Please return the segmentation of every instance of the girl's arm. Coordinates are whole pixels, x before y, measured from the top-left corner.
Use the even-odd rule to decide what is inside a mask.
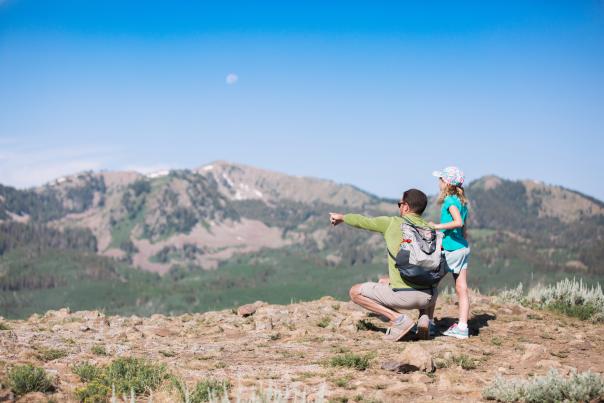
[[[464,226],[459,209],[453,205],[448,209],[454,221],[448,223],[442,224],[432,224],[435,229],[442,230],[448,230],[453,229],[460,228]]]

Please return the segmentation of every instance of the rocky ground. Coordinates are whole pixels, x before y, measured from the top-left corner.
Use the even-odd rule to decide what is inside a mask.
[[[472,299],[471,339],[462,341],[439,335],[432,340],[418,341],[410,336],[397,343],[382,341],[385,323],[351,304],[326,297],[321,300],[280,306],[258,303],[239,314],[229,310],[177,316],[154,315],[148,318],[108,316],[96,311],[70,312],[66,309],[33,316],[23,321],[2,321],[8,329],[0,331],[0,376],[3,380],[9,367],[18,364],[31,363],[44,368],[55,377],[58,388],[53,394],[32,393],[21,397],[19,401],[76,401],[74,390],[82,384],[72,370],[73,365],[85,360],[102,365],[119,356],[138,356],[166,364],[170,371],[192,386],[201,379],[228,379],[233,386],[230,394],[244,395],[270,387],[306,395],[311,400],[323,392],[327,400],[359,402],[364,401],[482,401],[481,392],[498,374],[506,378],[521,378],[544,374],[552,367],[565,374],[573,370],[604,373],[604,326],[515,305],[503,306],[490,297],[474,295]],[[442,332],[455,320],[457,307],[451,297],[440,297],[436,313],[438,327]],[[331,358],[351,354],[369,358],[369,366],[365,370],[334,366]],[[152,395],[153,402],[176,401],[177,395],[166,386]],[[6,386],[0,390],[0,401],[15,399]],[[56,358],[41,353],[50,349],[61,350],[64,356]],[[105,348],[107,356],[93,353],[98,345]],[[140,397],[139,401],[149,401],[149,397]]]

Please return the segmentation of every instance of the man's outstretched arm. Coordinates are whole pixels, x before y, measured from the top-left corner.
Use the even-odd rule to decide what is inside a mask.
[[[343,222],[351,226],[376,232],[384,233],[387,229],[390,223],[391,218],[386,216],[372,217],[368,217],[358,214],[352,214],[330,213],[330,221],[333,226],[337,225]]]

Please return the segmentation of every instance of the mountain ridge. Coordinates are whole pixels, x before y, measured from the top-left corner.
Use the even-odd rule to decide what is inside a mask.
[[[35,309],[48,309],[70,298],[88,307],[85,293],[97,291],[139,293],[149,307],[134,299],[115,298],[115,303],[100,297],[91,301],[125,312],[161,312],[172,309],[179,312],[192,304],[198,310],[229,306],[240,295],[258,299],[258,293],[272,292],[271,302],[287,300],[282,290],[290,290],[293,298],[316,298],[318,290],[338,296],[346,295],[347,282],[372,280],[385,272],[385,254],[381,235],[344,226],[332,227],[327,221],[329,211],[355,212],[373,216],[398,214],[396,200],[384,199],[333,181],[292,177],[272,171],[221,162],[208,169],[170,171],[146,176],[135,173],[84,173],[35,190],[23,191],[0,185],[0,305],[17,317]],[[573,274],[593,283],[604,279],[604,215],[602,205],[564,188],[487,176],[467,184],[470,207],[468,235],[472,246],[471,283],[485,292],[518,284],[550,283]],[[432,196],[425,218],[438,222],[439,208]],[[43,278],[45,287],[31,288],[25,275]],[[73,282],[85,281],[85,285],[71,288]],[[200,298],[194,290],[204,290],[206,297]],[[136,286],[134,273],[145,287]]]
[[[174,170],[145,175],[134,172],[88,172],[61,178],[41,187],[22,192],[2,186],[9,200],[3,203],[5,196],[0,194],[0,220],[26,222],[30,218],[58,229],[76,227],[90,230],[97,239],[99,251],[103,255],[126,260],[143,269],[165,273],[184,247],[190,244],[188,256],[196,255],[188,262],[213,269],[234,254],[252,252],[265,248],[279,248],[301,242],[324,245],[324,238],[333,234],[324,223],[324,215],[331,210],[341,210],[382,215],[397,214],[393,201],[366,192],[354,186],[317,178],[292,176],[274,171],[223,161],[215,161],[192,170]],[[522,221],[542,222],[549,219],[567,226],[590,217],[604,217],[604,203],[572,190],[531,180],[511,181],[489,174],[467,184],[472,214],[470,227],[518,230],[508,224],[512,222],[522,231]],[[27,209],[15,209],[10,196],[20,192],[26,194],[23,198],[32,204],[33,215],[27,215]],[[439,217],[433,202],[427,216],[435,221]],[[36,202],[45,207],[36,209]],[[498,195],[501,188],[506,197]],[[371,237],[366,237],[361,240],[366,243]]]

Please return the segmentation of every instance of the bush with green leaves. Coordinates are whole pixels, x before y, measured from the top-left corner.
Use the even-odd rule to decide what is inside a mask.
[[[81,402],[86,403],[98,403],[107,402],[111,390],[107,385],[102,382],[98,380],[94,380],[84,386],[76,389],[75,393],[77,397]]]
[[[604,294],[599,283],[593,287],[589,287],[581,280],[571,279],[573,280],[566,279],[551,286],[537,286],[530,290],[527,296],[528,302],[572,316],[577,317],[583,320],[604,321]]]
[[[47,362],[62,358],[68,355],[67,351],[63,349],[50,348],[44,347],[36,347],[36,351],[35,356],[42,361]]]
[[[546,376],[533,378],[528,380],[508,380],[498,377],[483,391],[483,397],[488,400],[496,400],[502,402],[524,402],[528,403],[547,402],[583,402],[604,399],[604,379],[599,375],[589,371],[581,373],[574,371],[566,378],[562,376],[552,369]]]
[[[8,374],[8,384],[12,391],[17,395],[22,395],[31,392],[49,392],[54,390],[53,380],[47,374],[44,369],[27,364],[13,367]]]
[[[210,400],[210,398],[219,398],[225,394],[231,386],[228,381],[221,381],[210,379],[206,379],[197,383],[193,391],[190,396],[190,403],[197,403],[206,402]]]
[[[72,372],[79,376],[80,380],[83,382],[89,382],[98,379],[102,376],[103,370],[93,364],[86,362],[77,364],[72,368]]]
[[[332,357],[329,363],[331,366],[338,367],[346,367],[353,368],[359,370],[365,370],[370,366],[371,356],[367,354],[368,355],[359,355],[352,353],[347,353]]]
[[[220,400],[224,397],[226,398],[228,390],[230,390],[232,386],[228,380],[204,379],[196,383],[194,390],[190,391],[182,379],[173,376],[170,378],[172,387],[176,390],[182,403],[199,403]]]
[[[103,356],[104,356],[108,355],[106,350],[105,346],[101,345],[95,345],[91,348],[91,352],[96,355]]]
[[[114,360],[107,367],[98,367],[89,363],[81,363],[73,367],[73,372],[79,376],[82,381],[88,384],[76,391],[77,396],[81,401],[92,402],[103,401],[113,388],[117,394],[123,395],[124,394],[128,395],[132,393],[136,395],[145,394],[158,388],[169,376],[168,372],[165,365],[152,363],[144,359],[132,357],[122,357]]]
[[[135,394],[141,394],[155,389],[169,376],[165,365],[161,364],[154,364],[142,359],[133,357],[117,358],[105,369],[104,376],[108,385],[115,385],[116,392],[121,394],[126,393],[130,393],[132,389]]]
[[[524,295],[522,284],[519,284],[517,288],[503,291],[498,294],[497,298],[498,302],[505,303],[516,303],[529,306],[534,306],[543,309],[547,309],[584,320],[591,320],[595,322],[604,321],[604,294],[599,283],[593,287],[589,287],[584,284],[582,280],[571,279],[565,279],[555,284],[548,286],[538,285],[530,290],[527,295]]]
[[[521,304],[525,303],[525,298],[523,290],[523,284],[521,283],[515,288],[509,289],[505,289],[499,292],[495,297],[496,302],[504,304]]]

